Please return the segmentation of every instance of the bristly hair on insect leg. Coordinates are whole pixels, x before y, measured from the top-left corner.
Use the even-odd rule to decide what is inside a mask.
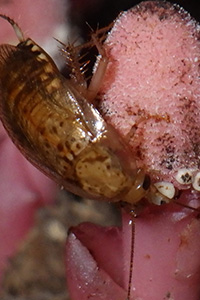
[[[63,56],[64,56],[65,62],[69,75],[70,79],[76,84],[78,84],[84,88],[84,90],[87,86],[86,82],[85,73],[87,70],[87,66],[90,62],[88,59],[87,62],[84,58],[86,54],[82,54],[80,53],[81,49],[81,46],[75,46],[76,41],[72,43],[68,43],[67,45],[57,40],[63,47],[60,49]]]
[[[96,87],[97,81],[99,81],[93,73],[93,70],[97,55],[101,55],[101,61],[104,61],[104,63],[101,63],[101,70],[97,73],[104,75],[108,60],[103,47],[103,42],[105,41],[108,32],[112,26],[112,24],[102,29],[97,29],[95,32],[90,26],[91,32],[91,36],[89,41],[81,45],[76,45],[76,40],[72,43],[65,44],[56,39],[62,46],[61,52],[65,59],[66,69],[67,67],[67,73],[70,79],[77,85],[79,85],[79,92],[84,96],[85,91],[88,86],[87,97],[88,98],[90,94],[90,97],[88,100],[96,98],[96,93],[93,92],[97,90]]]

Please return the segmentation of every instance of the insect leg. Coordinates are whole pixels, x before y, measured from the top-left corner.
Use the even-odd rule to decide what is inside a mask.
[[[74,43],[69,43],[66,45],[59,41],[64,47],[61,50],[64,55],[66,64],[69,69],[70,73],[70,77],[74,84],[81,94],[85,94],[85,92],[87,89],[87,82],[85,78],[84,74],[87,70],[86,67],[89,62],[90,61],[83,62],[82,64],[81,60],[83,59],[84,55],[80,56],[80,52],[85,45],[75,46]]]
[[[95,70],[91,79],[87,92],[87,98],[89,102],[93,102],[96,97],[102,83],[105,73],[108,63],[108,58],[106,54],[105,50],[102,44],[100,39],[98,37],[98,32],[96,33],[92,33],[92,40],[97,49],[99,53],[98,59],[96,64],[95,66]]]

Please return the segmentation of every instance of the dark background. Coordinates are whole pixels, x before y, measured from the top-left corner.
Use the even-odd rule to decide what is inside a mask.
[[[83,36],[88,31],[88,27],[85,22],[87,21],[90,26],[95,30],[99,25],[99,28],[109,25],[118,15],[122,11],[127,10],[142,1],[128,0],[70,0],[71,10],[70,15],[70,19],[71,23],[79,27],[80,32]],[[169,1],[169,2],[178,4],[190,13],[196,20],[200,21],[200,0],[180,0],[178,1]]]

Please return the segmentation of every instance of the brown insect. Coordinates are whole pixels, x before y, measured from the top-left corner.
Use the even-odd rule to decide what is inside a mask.
[[[159,193],[155,187],[151,185],[149,177],[143,170],[137,169],[134,158],[131,154],[127,145],[112,126],[106,123],[92,103],[98,92],[107,64],[107,58],[97,38],[93,35],[92,40],[102,56],[88,88],[79,67],[75,68],[77,58],[73,47],[67,47],[65,51],[74,64],[75,69],[70,80],[62,76],[55,64],[48,54],[30,38],[25,39],[19,26],[11,19],[4,15],[0,15],[12,25],[20,42],[17,46],[7,45],[0,45],[0,69],[1,73],[0,82],[1,97],[0,104],[0,113],[3,124],[13,141],[23,154],[38,168],[66,189],[80,196],[95,199],[106,200],[114,202],[122,200],[134,205],[144,197],[152,201],[158,198],[164,201],[170,200]]]

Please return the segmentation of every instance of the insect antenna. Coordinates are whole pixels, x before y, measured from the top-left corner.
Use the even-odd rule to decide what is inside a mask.
[[[21,29],[17,23],[13,20],[7,16],[2,14],[0,14],[0,17],[6,20],[10,23],[13,28],[16,35],[20,42],[23,42],[25,40],[24,37],[23,33]]]
[[[131,218],[129,222],[131,223],[131,243],[130,254],[129,271],[128,285],[127,294],[126,300],[130,300],[131,294],[131,289],[133,273],[134,254],[134,250],[135,236],[135,222],[136,214],[134,210],[135,209],[131,209],[130,214]]]
[[[86,23],[91,32],[91,37],[94,33],[97,37],[98,35],[98,38],[101,42],[102,43],[104,42],[106,38],[108,33],[112,28],[114,24],[114,22],[111,23],[107,26],[101,28],[100,29],[98,24],[96,30],[93,29],[87,21]]]

